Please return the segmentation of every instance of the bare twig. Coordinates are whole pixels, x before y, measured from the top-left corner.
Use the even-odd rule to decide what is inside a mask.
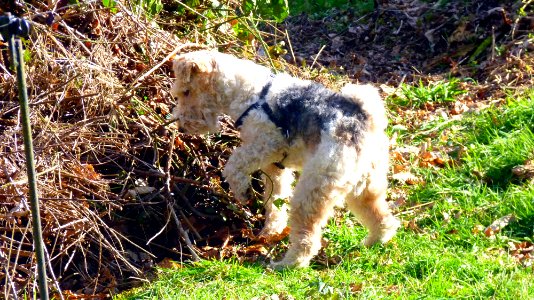
[[[156,65],[142,75],[137,78],[133,83],[136,83],[130,89],[134,89],[138,87],[142,84],[142,81],[159,68],[178,53],[187,48],[193,48],[208,49],[208,47],[207,46],[195,43],[186,43],[178,46]]]
[[[311,66],[309,67],[312,68],[313,68],[319,57],[322,52],[326,46],[327,45],[323,45],[320,49],[318,53],[316,55]]]
[[[288,29],[285,29],[285,33],[288,43],[290,50],[291,55],[294,63],[296,64],[297,63],[295,55],[293,49],[290,36],[287,30]]]
[[[195,248],[192,243],[187,233],[184,229],[172,206],[169,206],[168,208],[173,217],[173,218],[178,229],[180,234],[184,240],[188,249],[190,252],[192,256],[193,261],[198,262],[196,261],[200,261],[200,258],[197,253]]]

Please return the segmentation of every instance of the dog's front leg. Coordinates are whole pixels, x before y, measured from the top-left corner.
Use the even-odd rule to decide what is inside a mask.
[[[294,180],[293,170],[286,168],[282,169],[274,164],[270,164],[262,168],[264,185],[264,193],[263,198],[265,210],[265,224],[259,235],[261,237],[269,238],[269,236],[279,235],[287,227],[288,211],[288,204],[286,203],[292,195],[292,187],[291,185]]]
[[[263,166],[275,160],[273,157],[273,149],[260,144],[247,144],[235,149],[228,161],[222,173],[225,179],[228,183],[237,200],[245,204],[247,200],[247,191],[249,186],[250,174],[259,169]]]

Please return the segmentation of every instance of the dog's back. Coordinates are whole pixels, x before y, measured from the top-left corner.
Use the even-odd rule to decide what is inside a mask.
[[[321,135],[325,133],[345,144],[354,145],[358,144],[362,134],[366,132],[374,132],[383,131],[386,126],[385,110],[377,90],[369,85],[347,85],[340,93],[332,91],[317,83],[308,82],[308,84],[290,85],[267,96],[282,133],[287,136],[290,143],[297,139],[303,139],[307,143],[316,143],[321,139]],[[274,78],[274,85],[277,80],[285,79]]]
[[[377,89],[370,85],[363,85],[347,84],[342,88],[341,93],[352,99],[356,103],[358,103],[370,118],[371,130],[376,131],[383,131],[387,126],[387,121],[385,107]]]

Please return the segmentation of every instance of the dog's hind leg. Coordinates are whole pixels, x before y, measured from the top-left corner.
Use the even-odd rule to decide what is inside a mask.
[[[334,206],[353,189],[347,182],[344,173],[343,161],[331,154],[322,152],[318,151],[311,160],[307,162],[303,169],[299,180],[295,188],[294,195],[290,202],[290,214],[289,218],[290,234],[290,246],[282,261],[271,263],[271,267],[278,269],[289,267],[305,267],[321,248],[321,237],[322,229],[333,214]]]
[[[376,243],[385,243],[391,239],[395,234],[401,223],[392,214],[386,200],[386,191],[387,187],[386,172],[383,168],[373,168],[368,177],[366,186],[359,195],[349,194],[346,202],[349,210],[354,213],[363,226],[367,228],[369,232],[367,236],[362,243],[366,246],[370,246]]]

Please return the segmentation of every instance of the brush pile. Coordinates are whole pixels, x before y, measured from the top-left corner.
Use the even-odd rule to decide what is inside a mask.
[[[56,6],[46,6],[46,1],[27,1],[23,7],[9,7],[10,11],[32,22],[32,34],[24,43],[27,78],[43,230],[49,264],[50,285],[58,298],[69,293],[100,295],[127,287],[131,277],[145,277],[146,271],[152,269],[155,257],[196,258],[202,254],[197,245],[218,244],[207,240],[217,235],[202,231],[226,228],[225,235],[233,230],[251,226],[257,221],[251,212],[236,205],[221,182],[220,170],[238,139],[230,124],[225,127],[224,134],[204,138],[180,134],[174,124],[167,125],[173,104],[169,93],[172,77],[170,53],[190,51],[203,46],[185,42],[169,31],[165,31],[122,1],[115,1],[113,8],[103,7],[103,1],[85,1],[71,6],[69,1],[52,1]],[[36,262],[33,251],[22,129],[20,125],[16,75],[11,69],[7,44],[0,41],[0,266],[0,286],[6,298],[17,298],[24,294],[32,296],[36,287]],[[202,44],[209,35],[214,44],[223,44],[228,37],[220,33],[202,32],[190,29],[190,39]],[[187,24],[187,20],[174,19],[175,25]],[[196,244],[185,239],[190,233],[194,235]],[[225,51],[232,51],[230,44]]]

